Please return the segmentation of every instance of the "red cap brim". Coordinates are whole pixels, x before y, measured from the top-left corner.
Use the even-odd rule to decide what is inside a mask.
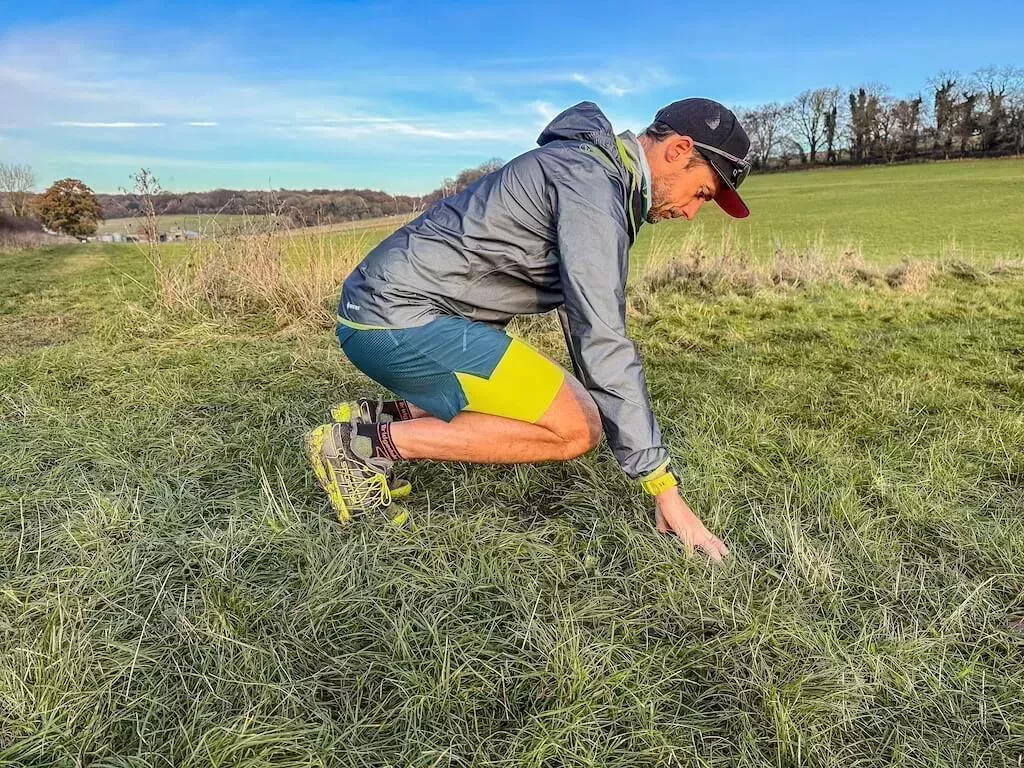
[[[741,219],[749,216],[749,210],[734,188],[726,183],[723,183],[714,198],[715,201],[723,211],[732,217]]]

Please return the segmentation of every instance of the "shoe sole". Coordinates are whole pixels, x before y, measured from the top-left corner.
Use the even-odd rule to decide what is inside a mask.
[[[323,458],[324,445],[329,441],[333,453],[340,454],[333,442],[333,431],[330,425],[322,425],[311,432],[307,440],[307,455],[319,484],[326,494],[339,522],[343,524],[349,523],[353,515],[364,511],[346,503],[343,490],[333,466]],[[407,497],[411,491],[411,484],[402,478],[394,489],[389,488],[391,500]],[[407,510],[401,509],[390,519],[393,524],[400,526],[405,524],[409,517]]]
[[[350,508],[346,502],[334,468],[322,458],[322,453],[325,442],[330,439],[333,447],[333,435],[330,425],[323,425],[314,429],[309,435],[307,445],[307,454],[320,486],[326,493],[340,523],[347,524],[356,510]]]

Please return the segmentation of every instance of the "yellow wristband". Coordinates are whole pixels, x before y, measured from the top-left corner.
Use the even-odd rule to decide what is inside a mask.
[[[646,493],[655,496],[666,489],[677,486],[678,482],[675,476],[672,472],[668,471],[656,477],[642,482],[641,484]]]

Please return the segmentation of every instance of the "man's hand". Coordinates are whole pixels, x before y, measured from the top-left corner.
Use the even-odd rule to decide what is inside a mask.
[[[700,520],[690,509],[675,486],[661,492],[655,497],[656,507],[655,519],[657,530],[662,534],[674,533],[686,547],[689,554],[696,548],[704,552],[714,561],[721,561],[728,553],[728,549],[719,539],[709,532]]]

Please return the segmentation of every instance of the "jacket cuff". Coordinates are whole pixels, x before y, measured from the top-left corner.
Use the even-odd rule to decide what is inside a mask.
[[[642,485],[663,475],[668,471],[668,466],[671,460],[666,460],[652,471],[647,474],[635,479],[636,482]]]

